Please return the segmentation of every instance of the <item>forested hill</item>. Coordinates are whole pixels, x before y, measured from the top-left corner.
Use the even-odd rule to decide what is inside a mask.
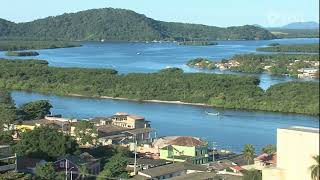
[[[239,40],[270,39],[276,38],[270,32],[262,28],[248,25],[244,26],[224,28],[194,24],[166,22],[159,21],[149,18],[144,15],[129,10],[108,8],[102,9],[95,9],[65,14],[53,17],[46,18],[24,23],[13,23],[0,18],[0,38],[13,39],[22,39],[20,38],[35,40],[85,40],[102,40],[100,39],[111,40],[138,41],[165,40],[188,40],[193,39],[228,40],[226,39]]]

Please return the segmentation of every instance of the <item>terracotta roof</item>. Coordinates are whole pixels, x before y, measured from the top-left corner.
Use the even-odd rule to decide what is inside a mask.
[[[172,145],[186,146],[191,147],[196,146],[200,146],[205,145],[208,143],[204,141],[203,141],[198,138],[187,136],[180,136],[182,137],[178,137],[168,143]]]
[[[241,167],[236,165],[236,166],[229,167],[231,168],[239,171],[243,170],[243,168],[241,168]]]

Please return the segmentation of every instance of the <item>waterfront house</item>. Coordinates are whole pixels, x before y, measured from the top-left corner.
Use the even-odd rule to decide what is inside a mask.
[[[189,162],[195,164],[203,164],[208,162],[208,143],[196,137],[181,136],[176,138],[175,138],[169,142],[168,143],[168,144],[160,149],[160,159],[164,159],[173,161],[178,162]]]
[[[301,68],[303,69],[299,69],[298,72],[299,72],[298,77],[301,78],[316,78],[317,74],[318,72],[319,74],[319,68]]]
[[[112,125],[123,127],[131,129],[140,128],[145,128],[150,127],[149,121],[146,121],[145,118],[137,115],[132,115],[125,113],[124,113],[119,112],[110,117],[111,121],[112,119]]]

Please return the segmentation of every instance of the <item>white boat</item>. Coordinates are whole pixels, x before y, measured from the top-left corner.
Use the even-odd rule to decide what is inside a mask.
[[[221,114],[219,112],[215,113],[213,113],[205,111],[206,114],[214,116],[219,116]]]
[[[135,54],[139,55],[142,53],[138,52]]]

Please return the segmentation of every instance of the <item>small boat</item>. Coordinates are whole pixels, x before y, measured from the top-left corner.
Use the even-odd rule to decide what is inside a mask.
[[[106,40],[102,39],[99,41],[103,42]]]
[[[219,116],[221,114],[219,112],[215,113],[205,111],[206,114],[214,116]]]
[[[139,55],[142,53],[138,52],[135,54]]]

